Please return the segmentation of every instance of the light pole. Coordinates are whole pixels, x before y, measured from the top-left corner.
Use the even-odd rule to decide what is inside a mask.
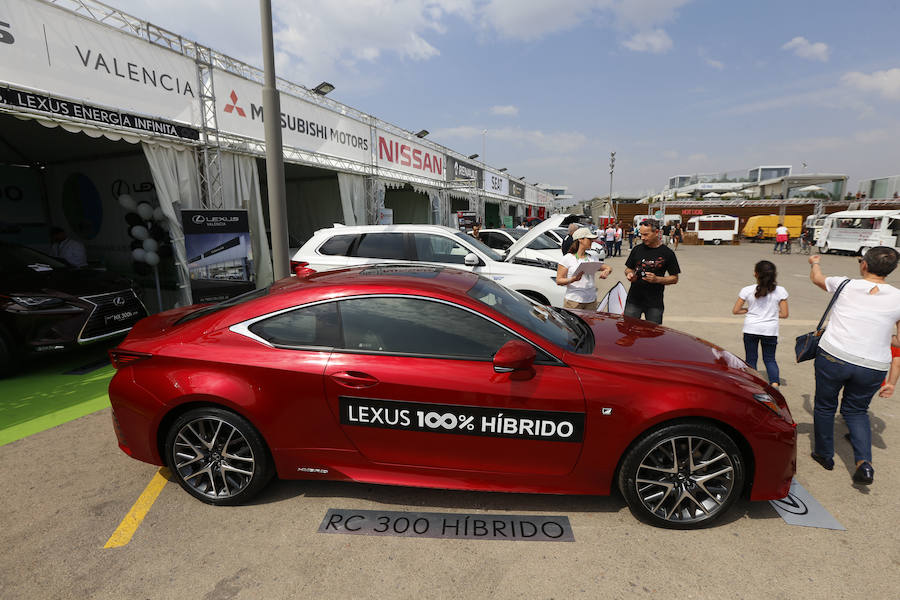
[[[617,215],[617,211],[614,203],[612,194],[613,186],[613,175],[614,171],[615,159],[616,152],[612,151],[610,154],[610,165],[609,163],[610,171],[609,170],[610,175],[609,201],[614,213],[613,216],[616,221],[618,220]]]
[[[486,163],[486,135],[488,131],[489,130],[485,129],[482,132],[482,137],[483,141],[482,148],[481,159],[483,163]]]

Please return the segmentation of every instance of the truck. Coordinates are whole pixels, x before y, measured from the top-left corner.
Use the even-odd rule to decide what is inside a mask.
[[[834,251],[846,252],[863,255],[870,249],[877,246],[887,246],[900,250],[900,210],[856,210],[835,212],[825,216],[824,223],[818,237],[815,242],[820,253],[824,254]]]
[[[742,231],[742,235],[746,238],[758,238],[758,231],[761,227],[763,231],[762,239],[774,239],[776,229],[782,221],[788,229],[790,238],[799,238],[802,231],[803,223],[803,217],[800,215],[786,215],[782,216],[771,214],[769,215],[757,215],[749,217]]]

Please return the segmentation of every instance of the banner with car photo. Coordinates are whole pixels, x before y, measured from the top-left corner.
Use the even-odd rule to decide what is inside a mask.
[[[244,210],[181,210],[185,239],[185,245],[193,299],[197,303],[219,302],[251,290],[255,288],[255,272],[250,239],[248,213]]]

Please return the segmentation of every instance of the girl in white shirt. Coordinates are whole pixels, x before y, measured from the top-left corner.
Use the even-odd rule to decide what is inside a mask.
[[[775,357],[778,340],[779,318],[787,318],[789,313],[787,300],[788,294],[784,287],[777,285],[777,273],[775,265],[771,261],[762,260],[755,265],[754,274],[758,284],[742,288],[732,310],[733,314],[746,314],[742,331],[745,350],[745,360],[755,370],[757,366],[758,348],[762,347],[763,360],[770,383],[774,388],[779,386],[779,369]]]

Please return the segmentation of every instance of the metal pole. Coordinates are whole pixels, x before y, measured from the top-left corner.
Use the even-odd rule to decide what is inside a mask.
[[[280,279],[289,275],[289,250],[287,226],[285,186],[280,109],[280,97],[276,85],[271,0],[260,0],[260,8],[264,75],[263,98],[263,111],[266,147],[266,170],[272,246],[273,272],[275,279]]]
[[[618,221],[617,212],[617,208],[613,200],[612,189],[613,191],[613,177],[615,161],[615,156],[616,152],[614,150],[610,155],[610,176],[609,199],[609,204],[613,211],[613,216],[617,222]]]

